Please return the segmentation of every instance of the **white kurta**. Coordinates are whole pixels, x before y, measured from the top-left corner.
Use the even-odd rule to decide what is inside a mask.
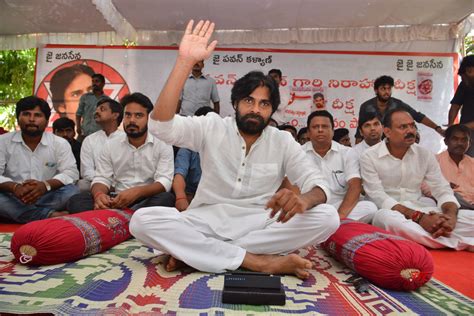
[[[320,170],[307,159],[299,144],[287,133],[274,128],[265,128],[261,136],[252,146],[248,154],[245,141],[240,135],[234,118],[228,117],[223,119],[215,113],[200,117],[185,117],[177,116],[169,122],[160,122],[149,119],[149,131],[158,138],[169,144],[199,152],[201,160],[202,175],[196,194],[189,207],[189,212],[199,207],[199,217],[207,219],[216,232],[231,239],[236,238],[262,225],[265,218],[260,218],[260,212],[254,214],[250,209],[255,208],[260,209],[265,206],[281,184],[286,174],[291,182],[300,187],[304,193],[317,186],[321,187],[329,200],[330,192]],[[229,223],[221,219],[231,217],[233,222]],[[216,204],[226,204],[224,208],[215,208]],[[206,207],[200,207],[212,205],[212,208]]]
[[[269,228],[276,225],[280,227],[279,234],[287,231],[284,243],[272,251],[271,247],[261,247],[259,253],[283,253],[297,249],[301,246],[324,241],[337,229],[339,222],[335,209],[327,204],[320,205],[301,215],[296,216],[286,224],[276,223],[268,218],[269,210],[264,209],[266,204],[277,190],[286,174],[292,183],[298,185],[303,193],[319,186],[330,199],[330,193],[320,171],[307,158],[301,147],[288,133],[272,128],[266,128],[246,156],[246,145],[238,130],[234,118],[227,117],[223,119],[216,114],[210,113],[205,116],[197,117],[185,117],[175,116],[173,120],[167,122],[149,121],[149,131],[167,143],[199,152],[201,157],[202,177],[195,196],[188,210],[181,213],[172,208],[155,207],[142,209],[134,214],[130,228],[135,237],[157,249],[171,254],[200,270],[215,272],[238,268],[244,258],[245,250],[237,244],[251,234],[259,232],[261,239],[251,237],[251,243],[261,243],[272,244],[282,238]],[[293,226],[304,218],[309,229],[299,229]],[[195,263],[200,260],[190,253],[195,252],[198,257],[205,257],[203,263]]]
[[[370,199],[374,201],[380,209],[373,218],[373,224],[432,248],[448,247],[460,250],[474,245],[474,212],[467,210],[459,210],[456,227],[450,237],[440,237],[435,239],[419,225],[405,218],[401,213],[391,210],[394,205],[399,204],[426,212],[432,211],[441,212],[441,206],[447,202],[453,202],[459,207],[458,203],[449,184],[442,175],[434,155],[428,150],[416,144],[411,145],[408,151],[401,160],[391,155],[385,142],[380,142],[365,151],[360,159],[361,171],[365,190]],[[421,185],[424,180],[432,190],[432,195],[438,201],[437,208],[426,204],[422,196]]]

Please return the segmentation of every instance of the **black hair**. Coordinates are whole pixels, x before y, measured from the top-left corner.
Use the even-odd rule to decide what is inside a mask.
[[[317,110],[319,111],[314,111],[308,116],[307,123],[307,127],[309,130],[311,121],[314,117],[325,117],[329,118],[331,124],[332,130],[334,127],[334,120],[332,115],[326,110]]]
[[[297,129],[293,126],[289,124],[285,124],[278,126],[278,129],[281,130],[286,130],[290,129],[295,132],[296,135],[297,133]]]
[[[467,126],[459,124],[457,124],[450,126],[445,132],[445,140],[447,140],[451,137],[454,132],[460,132],[465,133],[468,137],[470,140],[470,136],[471,132],[469,128]]]
[[[467,68],[472,67],[474,67],[474,55],[468,55],[470,56],[466,56],[463,58],[458,71],[458,75],[461,75],[466,73]]]
[[[43,99],[36,96],[29,96],[21,99],[16,103],[16,109],[15,109],[17,121],[18,121],[21,112],[34,109],[34,108],[38,106],[40,107],[40,111],[45,115],[47,121],[48,120],[49,120],[51,114],[51,110],[49,104]]]
[[[272,112],[276,111],[280,103],[280,96],[278,86],[273,78],[265,75],[260,71],[251,71],[236,81],[231,91],[231,102],[234,107],[236,107],[238,102],[243,99],[249,96],[256,88],[261,87],[267,87],[270,92],[270,100],[269,100],[272,105]]]
[[[120,125],[123,119],[124,113],[123,109],[125,108],[118,102],[112,99],[107,97],[103,97],[97,102],[97,106],[98,108],[101,104],[108,103],[112,113],[119,113],[119,115],[117,118],[117,125]]]
[[[380,118],[376,112],[368,112],[364,113],[359,117],[358,126],[360,128],[367,122],[372,120],[376,118],[380,121],[381,121]]]
[[[67,88],[74,79],[78,76],[82,74],[88,75],[92,77],[94,74],[94,70],[90,67],[86,65],[81,64],[77,64],[70,67],[66,67],[58,70],[54,74],[51,79],[50,83],[50,87],[51,95],[53,106],[56,112],[59,112],[58,107],[65,102],[65,92]]]
[[[279,69],[272,69],[268,72],[268,76],[269,75],[273,73],[277,74],[281,79],[282,77],[282,71]]]
[[[204,116],[209,113],[212,112],[216,112],[211,107],[207,106],[204,106],[199,108],[195,111],[194,116]]]
[[[66,117],[60,117],[53,122],[52,126],[53,132],[56,132],[58,130],[62,130],[68,128],[72,128],[74,131],[75,127],[75,122],[72,120]]]
[[[374,81],[374,89],[377,90],[380,86],[387,85],[387,84],[391,87],[395,86],[394,85],[394,80],[393,78],[389,76],[384,75],[379,77]]]
[[[153,105],[151,101],[148,97],[141,93],[137,92],[131,94],[129,94],[123,97],[120,101],[121,105],[125,109],[126,105],[133,102],[137,103],[141,105],[145,108],[147,109],[147,113],[150,113],[153,109]]]
[[[97,78],[103,83],[105,83],[105,78],[102,74],[98,73],[96,73],[92,75],[92,78]]]
[[[342,138],[347,135],[349,135],[349,130],[346,128],[339,128],[334,130],[333,140],[337,142],[339,142],[341,138]]]
[[[303,127],[298,131],[297,135],[298,141],[303,134],[308,132],[308,131],[307,127]]]
[[[323,99],[325,99],[324,95],[322,93],[318,92],[313,95],[313,99],[315,99],[319,97]]]
[[[395,108],[393,109],[388,111],[385,115],[383,122],[384,127],[392,128],[392,117],[394,113],[401,112],[408,113],[408,114],[410,113],[403,108]]]

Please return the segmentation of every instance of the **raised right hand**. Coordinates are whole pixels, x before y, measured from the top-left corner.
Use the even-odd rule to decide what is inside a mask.
[[[193,64],[199,61],[207,59],[211,54],[217,45],[217,41],[215,40],[209,44],[208,43],[213,32],[214,28],[214,24],[209,21],[199,21],[195,28],[193,29],[194,20],[190,20],[187,26],[179,47],[179,57],[182,58],[191,60]]]

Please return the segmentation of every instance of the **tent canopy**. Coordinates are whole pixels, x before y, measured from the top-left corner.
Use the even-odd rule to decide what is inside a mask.
[[[126,40],[142,45],[172,45],[177,43],[188,19],[210,19],[216,23],[218,30],[216,37],[222,45],[296,44],[386,42],[427,41],[451,41],[460,38],[471,29],[469,17],[474,7],[474,0],[396,0],[392,1],[374,0],[261,0],[95,0],[0,0],[0,49],[17,49],[40,46],[48,43],[105,45],[114,44],[121,45]]]

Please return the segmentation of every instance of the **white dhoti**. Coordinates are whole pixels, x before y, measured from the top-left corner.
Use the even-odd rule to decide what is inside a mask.
[[[399,212],[393,210],[381,209],[375,215],[373,219],[372,224],[388,231],[392,233],[431,248],[452,248],[457,250],[472,249],[474,245],[474,212],[469,210],[459,210],[456,226],[452,232],[450,237],[442,237],[434,238],[418,224],[407,218]],[[421,211],[428,214],[430,211],[441,212],[439,208],[430,206],[430,207],[425,206],[421,207],[419,202],[403,202],[401,204],[407,207]]]
[[[307,246],[322,243],[339,228],[339,218],[336,210],[332,205],[322,204],[295,216],[286,223],[275,222],[277,217],[269,219],[270,210],[265,210],[261,208],[245,208],[232,205],[219,204],[221,205],[204,206],[179,213],[175,208],[163,207],[153,207],[143,208],[134,213],[130,223],[130,231],[138,240],[151,247],[172,256],[201,271],[219,273],[228,270],[234,270],[240,267],[247,251],[254,254],[285,254]]]
[[[378,209],[374,202],[363,200],[359,201],[349,214],[348,213],[347,218],[365,223],[371,223],[373,217],[377,211]],[[332,205],[334,205],[337,210],[342,202],[342,201],[339,202]]]

